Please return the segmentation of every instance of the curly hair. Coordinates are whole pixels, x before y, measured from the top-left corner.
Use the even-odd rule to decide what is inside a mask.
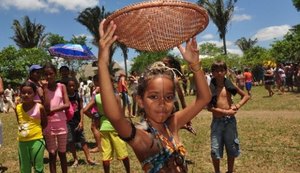
[[[138,84],[137,94],[140,96],[144,96],[144,94],[148,86],[150,80],[151,80],[157,77],[163,76],[168,78],[172,80],[174,85],[174,93],[175,91],[175,77],[176,75],[172,68],[166,66],[163,62],[159,61],[154,63],[148,68],[146,70],[141,76],[139,79]]]

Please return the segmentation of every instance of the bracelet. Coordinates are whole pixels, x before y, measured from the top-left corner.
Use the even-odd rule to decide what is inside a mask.
[[[198,61],[198,62],[190,64],[189,65],[190,70],[195,73],[201,70],[202,70],[202,65],[201,61]],[[193,67],[197,65],[198,67],[198,69],[194,70]]]

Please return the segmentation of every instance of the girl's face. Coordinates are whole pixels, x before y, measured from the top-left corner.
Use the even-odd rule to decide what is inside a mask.
[[[55,82],[56,76],[56,75],[55,71],[51,68],[45,68],[45,72],[44,70],[45,75],[45,79],[50,83],[51,83]]]
[[[68,93],[74,93],[77,88],[76,85],[75,81],[71,81],[73,80],[69,81],[67,85],[67,89]]]
[[[165,122],[171,114],[173,110],[174,104],[175,95],[174,88],[175,87],[173,81],[167,77],[161,76],[162,77],[157,77],[149,81],[148,80],[148,85],[144,94],[143,98],[138,97],[138,102],[140,107],[144,109],[146,113],[146,117],[152,122],[159,123],[159,124]]]
[[[223,79],[224,78],[226,74],[226,70],[223,68],[218,68],[212,72],[212,75],[217,79]]]
[[[33,102],[34,100],[34,98],[35,94],[36,94],[32,88],[33,87],[28,86],[24,86],[21,90],[21,96],[23,103]]]

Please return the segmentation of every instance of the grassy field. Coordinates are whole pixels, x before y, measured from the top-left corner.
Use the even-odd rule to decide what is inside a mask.
[[[262,87],[254,87],[252,92],[253,96],[249,101],[237,114],[238,127],[242,153],[240,157],[236,159],[235,172],[240,173],[300,173],[300,93],[287,93],[283,95],[276,94],[272,97],[266,97],[267,91]],[[210,129],[211,115],[208,111],[203,111],[192,121],[193,125],[197,132],[197,137],[185,131],[181,132],[182,139],[189,153],[187,158],[193,162],[189,166],[189,172],[196,173],[212,173],[213,169],[210,159]],[[14,173],[19,172],[18,165],[17,144],[16,135],[17,127],[14,113],[8,114],[0,114],[3,124],[4,141],[3,145],[0,149],[0,163],[5,172],[10,173]],[[69,167],[69,172],[87,172],[91,173],[96,172],[103,172],[102,165],[92,166],[85,165],[83,151],[77,151],[82,164],[75,168]],[[140,165],[129,147],[131,163],[131,168],[133,173],[138,173],[142,172]],[[116,172],[120,173],[125,172],[121,161],[113,160],[111,167],[111,172]],[[87,139],[90,144],[94,142],[89,129],[90,120],[86,119],[85,129]],[[91,155],[97,162],[101,163],[101,156],[99,152]],[[226,172],[226,156],[221,163],[222,172]],[[46,172],[49,172],[48,164],[45,165]],[[68,154],[68,161],[71,161],[71,154]],[[47,154],[45,151],[45,160],[47,164]],[[191,96],[187,96],[187,101],[191,100]]]

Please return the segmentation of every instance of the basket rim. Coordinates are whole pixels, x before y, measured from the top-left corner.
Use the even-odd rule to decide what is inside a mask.
[[[151,1],[141,2],[129,5],[118,10],[117,10],[107,17],[105,22],[104,24],[104,28],[106,28],[110,21],[111,21],[119,16],[129,12],[141,9],[150,8],[160,7],[165,6],[171,6],[169,7],[175,6],[180,7],[191,8],[201,13],[207,22],[205,27],[207,27],[209,19],[209,17],[207,11],[202,7],[193,3],[185,1],[169,0],[163,0],[161,1]]]
[[[142,12],[141,14],[147,15],[148,13],[148,8],[151,12],[151,10],[156,9],[163,8],[167,11],[172,10],[178,8],[180,8],[180,12],[185,13],[185,11],[189,11],[191,10],[195,12],[193,13],[197,13],[198,17],[202,18],[201,22],[199,23],[201,27],[195,28],[192,33],[191,31],[189,38],[193,37],[203,31],[208,26],[209,22],[209,18],[207,10],[201,6],[194,3],[181,0],[153,0],[149,1],[145,1],[129,5],[117,10],[108,16],[105,22],[104,23],[104,30],[106,30],[110,22],[115,20],[117,21],[125,15],[125,16],[129,15],[130,17],[133,14]],[[149,44],[150,48],[144,47],[140,47],[140,43],[144,43],[139,41],[135,43],[131,41],[128,42],[128,40],[120,35],[119,39],[117,39],[117,41],[132,48],[139,50],[152,51],[159,50],[163,50],[168,47],[173,47],[177,45],[173,44],[165,44],[167,45],[164,49],[159,47],[163,44],[158,45],[158,47],[150,45]],[[182,43],[187,40],[180,40],[177,35],[175,38],[177,38],[178,45]],[[197,20],[194,16],[189,20]],[[125,18],[126,20],[130,20],[126,17]],[[186,36],[184,39],[188,39]],[[118,21],[116,24],[118,25]]]

